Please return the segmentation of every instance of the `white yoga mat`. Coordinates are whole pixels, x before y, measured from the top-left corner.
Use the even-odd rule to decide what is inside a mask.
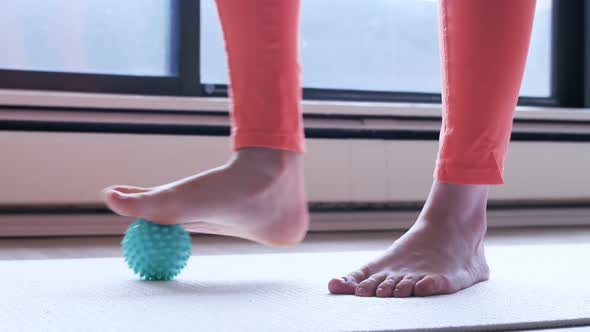
[[[349,272],[377,252],[355,252],[210,256],[193,256],[187,268],[174,282],[143,282],[133,276],[122,259],[88,259],[9,261],[0,262],[1,279],[0,290],[0,331],[354,331],[478,331],[590,325],[590,245],[552,245],[548,246],[505,246],[488,248],[488,256],[492,269],[492,279],[456,294],[426,298],[387,299],[329,295],[326,284],[329,278]]]

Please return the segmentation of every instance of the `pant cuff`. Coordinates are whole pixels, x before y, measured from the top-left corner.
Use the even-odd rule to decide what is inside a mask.
[[[462,168],[442,162],[437,162],[436,168],[434,172],[434,179],[440,182],[456,184],[477,185],[503,185],[504,183],[502,172],[497,168],[478,170]]]
[[[234,151],[242,148],[251,147],[260,147],[283,150],[291,151],[299,153],[305,153],[305,139],[303,133],[285,134],[262,133],[258,132],[238,132],[233,135],[233,141],[232,148]]]

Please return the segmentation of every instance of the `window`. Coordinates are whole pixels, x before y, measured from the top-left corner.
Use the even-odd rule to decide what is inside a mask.
[[[107,0],[24,0],[16,2],[5,1],[0,4],[0,41],[4,50],[0,55],[0,88],[33,89],[192,96],[226,96],[228,79],[223,41],[214,0],[129,0],[125,1]],[[302,0],[301,49],[303,72],[304,99],[423,102],[440,102],[440,77],[437,8],[437,0],[376,0],[362,3],[356,0]],[[584,107],[583,87],[585,59],[582,50],[590,33],[583,33],[587,6],[584,0],[561,1],[538,0],[529,57],[521,92],[520,104]]]
[[[0,19],[1,23],[0,41],[4,48],[0,56],[0,68],[7,69],[40,71],[149,76],[168,76],[178,74],[178,25],[176,3],[172,1],[114,0],[86,1],[56,0],[20,0],[0,2]]]
[[[79,1],[59,0],[0,1],[0,40],[3,50],[0,54],[0,88],[55,90],[152,94],[179,94],[181,83],[179,73],[183,68],[181,39],[184,35],[181,26],[181,9],[187,7],[198,13],[197,5],[190,6],[191,1],[169,0],[125,0],[83,0]]]
[[[431,93],[440,93],[441,89],[439,60],[437,0],[402,1],[398,0],[376,0],[361,4],[356,0],[303,0],[301,18],[301,52],[303,72],[303,86],[310,88]],[[521,91],[524,96],[550,97],[551,0],[538,0],[533,33],[525,77]],[[221,29],[217,16],[214,0],[203,0],[201,4],[202,32],[202,79],[204,83],[227,84],[228,80]],[[352,20],[360,24],[351,24]]]

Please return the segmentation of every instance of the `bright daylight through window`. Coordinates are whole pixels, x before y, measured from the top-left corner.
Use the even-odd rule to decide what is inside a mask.
[[[303,0],[301,20],[301,50],[304,87],[313,88],[430,93],[440,93],[441,87],[439,62],[437,0],[374,0],[361,2],[357,0]],[[552,0],[538,0],[531,44],[521,95],[531,97],[550,97],[551,37]],[[227,84],[228,80],[220,25],[218,21],[214,0],[201,0],[201,59],[202,83],[207,84]]]

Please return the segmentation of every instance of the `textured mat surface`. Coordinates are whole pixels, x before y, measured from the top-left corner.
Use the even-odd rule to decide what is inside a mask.
[[[186,270],[174,282],[148,282],[136,280],[121,259],[89,259],[6,261],[0,262],[0,269],[3,273],[0,285],[0,330],[5,331],[401,331],[437,330],[444,331],[478,331],[590,325],[590,245],[552,245],[548,246],[505,246],[488,248],[488,258],[492,267],[492,279],[456,294],[426,298],[388,299],[328,295],[326,281],[332,276],[349,272],[377,253],[373,252],[355,252],[213,256],[193,256]]]

